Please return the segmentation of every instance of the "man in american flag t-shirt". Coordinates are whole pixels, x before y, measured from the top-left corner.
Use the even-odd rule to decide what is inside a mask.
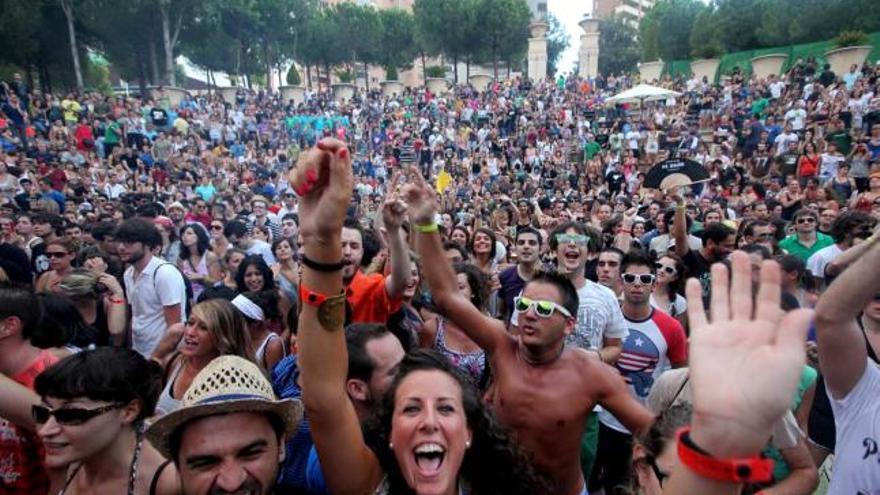
[[[623,349],[615,366],[625,379],[634,397],[644,403],[656,379],[666,370],[687,365],[687,340],[681,324],[671,316],[651,306],[650,298],[656,280],[654,262],[643,253],[634,251],[627,254],[621,262],[620,270],[623,288],[622,312],[628,328],[628,335],[623,344]],[[591,493],[603,487],[607,493],[610,488],[624,482],[630,462],[632,446],[632,435],[608,411],[604,410],[599,413],[600,431],[596,466],[591,477],[589,488]]]

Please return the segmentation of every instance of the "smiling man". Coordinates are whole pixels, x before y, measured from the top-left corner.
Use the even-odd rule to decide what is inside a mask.
[[[301,401],[291,399],[277,400],[267,379],[256,365],[242,358],[230,355],[216,358],[197,374],[182,400],[182,407],[162,417],[150,426],[146,436],[161,454],[177,466],[183,495],[206,495],[233,493],[247,493],[253,495],[268,495],[274,493],[279,464],[284,459],[284,439],[295,430],[302,417]]]

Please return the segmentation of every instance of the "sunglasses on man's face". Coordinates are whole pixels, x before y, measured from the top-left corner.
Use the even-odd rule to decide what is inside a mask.
[[[540,300],[534,300],[521,296],[514,298],[514,308],[519,313],[524,313],[533,308],[538,317],[549,318],[555,310],[567,318],[572,318],[571,313],[564,307],[552,301]]]
[[[798,224],[804,224],[808,223],[811,224],[816,223],[816,219],[812,217],[801,217],[796,220],[797,225]]]
[[[210,226],[212,230],[219,231],[223,230],[223,225],[214,224]]]
[[[577,245],[586,245],[588,241],[588,236],[579,234],[569,234],[564,233],[556,235],[556,239],[559,244],[573,243]]]
[[[652,274],[636,274],[626,273],[622,275],[623,282],[627,284],[633,284],[637,281],[642,285],[648,285],[652,284],[655,280],[655,276]]]
[[[93,409],[77,408],[64,408],[54,409],[41,405],[32,405],[32,416],[35,422],[40,425],[44,424],[48,421],[50,417],[54,417],[58,424],[70,426],[81,425],[98,416],[119,408],[124,404],[115,403]]]

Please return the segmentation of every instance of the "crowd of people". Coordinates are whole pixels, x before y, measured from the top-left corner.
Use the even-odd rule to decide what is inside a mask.
[[[830,464],[830,495],[880,492],[880,368],[880,66],[854,66],[840,75],[812,60],[798,60],[785,75],[760,79],[736,73],[719,81],[665,77],[656,83],[681,95],[639,105],[607,104],[607,98],[635,84],[631,76],[496,81],[484,93],[462,84],[441,95],[419,87],[391,96],[359,89],[351,101],[334,101],[327,92],[308,91],[304,101],[284,101],[273,92],[239,90],[231,102],[214,93],[189,95],[173,106],[161,87],[149,97],[40,93],[18,74],[0,87],[0,488],[2,494],[101,493],[206,495],[210,493],[395,494],[813,494],[824,462]],[[658,189],[645,186],[650,168],[671,157],[696,161],[710,179]]]

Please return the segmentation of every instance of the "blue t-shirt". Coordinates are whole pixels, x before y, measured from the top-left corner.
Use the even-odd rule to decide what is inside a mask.
[[[303,490],[308,489],[306,470],[313,444],[307,417],[303,416],[302,420],[299,424],[296,433],[287,441],[285,458],[280,467],[277,485],[279,489]],[[300,373],[298,369],[296,354],[284,358],[276,364],[271,375],[273,389],[277,396],[282,399],[290,398],[295,399],[301,398],[302,391],[297,382]]]

